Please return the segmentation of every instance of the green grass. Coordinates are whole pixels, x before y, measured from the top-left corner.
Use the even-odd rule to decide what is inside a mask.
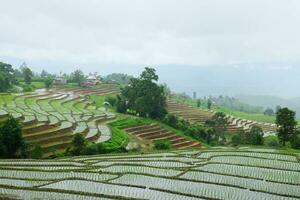
[[[7,104],[13,101],[13,95],[11,94],[6,93],[2,93],[1,95],[0,93],[0,106],[4,106],[2,105]]]
[[[31,82],[30,86],[34,89],[40,89],[45,88],[45,83],[43,82]],[[26,85],[25,82],[22,81],[18,83],[21,85],[22,86]]]
[[[257,113],[247,113],[238,111],[234,111],[227,108],[221,107],[215,109],[216,111],[223,112],[229,115],[231,115],[237,117],[241,117],[239,118],[250,120],[263,122],[274,123],[275,121],[275,116],[267,116],[263,114]]]
[[[101,107],[102,107],[104,102],[105,102],[105,98],[108,96],[102,96],[94,95],[90,95],[90,100],[94,102],[96,106]]]
[[[121,129],[123,128],[131,126],[134,126],[142,123],[141,121],[132,119],[130,118],[125,118],[127,119],[122,119],[108,124],[111,128],[112,133],[112,137],[110,140],[103,143],[97,144],[101,149],[104,153],[119,152],[125,151],[124,150],[129,141],[129,138],[127,134]]]

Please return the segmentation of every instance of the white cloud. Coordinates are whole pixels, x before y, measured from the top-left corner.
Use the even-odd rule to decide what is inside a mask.
[[[53,61],[74,64],[87,64],[91,63],[102,64],[131,64],[148,65],[173,64],[196,65],[243,63],[252,62],[298,62],[300,57],[300,42],[298,38],[300,34],[300,1],[294,0],[249,0],[245,1],[235,0],[182,0],[178,1],[172,0],[104,0],[100,1],[92,0],[35,0],[19,1],[15,0],[5,1],[0,0],[0,57],[9,57],[27,60]]]

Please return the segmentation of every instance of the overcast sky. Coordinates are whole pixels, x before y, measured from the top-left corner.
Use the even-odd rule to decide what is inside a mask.
[[[168,0],[75,0],[25,0],[0,0],[0,60],[10,60],[27,61],[27,63],[42,63],[44,68],[57,71],[56,65],[64,66],[67,71],[80,66],[122,65],[126,66],[147,65],[159,65],[170,64],[204,66],[202,65],[221,64],[250,63],[257,62],[263,63],[274,62],[298,62],[300,58],[300,1],[296,0]]]

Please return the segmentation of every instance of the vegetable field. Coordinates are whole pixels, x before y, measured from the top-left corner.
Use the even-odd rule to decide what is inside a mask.
[[[86,137],[90,142],[104,142],[110,139],[110,130],[101,122],[105,122],[114,118],[114,114],[108,112],[102,107],[96,107],[93,102],[89,97],[89,95],[112,95],[119,92],[119,88],[114,85],[101,85],[94,89],[53,89],[48,91],[44,90],[38,91],[32,93],[16,94],[0,94],[0,121],[5,120],[9,114],[20,120],[22,124],[23,136],[27,141],[34,145],[39,144],[43,149],[45,155],[50,155],[57,151],[64,150],[72,140],[73,134],[80,133]]]
[[[262,149],[230,149],[222,150],[216,149],[214,150],[179,150],[166,152],[146,154],[115,154],[73,157],[50,160],[0,160],[0,198],[21,199],[149,199],[226,199],[234,200],[267,199],[273,200],[280,199],[300,199],[300,170],[299,153],[291,154]]]
[[[126,128],[123,130],[130,134],[138,138],[143,139],[154,141],[162,140],[166,140],[170,142],[172,146],[172,147],[180,149],[188,148],[192,147],[197,148],[201,147],[200,143],[196,141],[192,141],[189,139],[182,136],[178,135],[171,131],[165,129],[161,127],[157,124],[152,124],[148,125],[142,125]]]
[[[206,120],[211,119],[215,112],[216,111],[207,110],[194,107],[180,103],[169,101],[167,105],[168,105],[168,112],[182,118],[192,122],[204,123]],[[265,134],[265,136],[274,135],[276,131],[276,127],[275,124],[269,123],[258,122],[256,121],[244,119],[230,115],[227,115],[228,120],[229,124],[226,129],[227,132],[237,132],[240,130],[250,130],[252,126],[256,125],[262,128]]]

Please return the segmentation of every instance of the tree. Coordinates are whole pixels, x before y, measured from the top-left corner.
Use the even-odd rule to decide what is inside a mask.
[[[12,87],[12,85],[15,81],[15,79],[13,75],[14,71],[11,65],[9,64],[4,63],[0,62],[0,92],[5,92]]]
[[[207,107],[210,111],[212,104],[212,103],[211,99],[208,99],[207,102]]]
[[[224,143],[225,139],[225,133],[226,127],[227,127],[229,123],[227,118],[225,114],[222,112],[218,112],[214,114],[214,115],[211,119],[206,121],[206,125],[207,125],[215,129],[216,133],[217,139],[219,139],[221,138]]]
[[[164,87],[157,84],[158,76],[155,72],[155,69],[146,67],[142,73],[139,78],[132,78],[128,86],[122,88],[121,93],[120,100],[119,102],[126,106],[126,111],[127,109],[131,112],[142,117],[146,117],[163,119],[163,117],[167,114],[166,105],[166,97],[164,91]]]
[[[291,147],[296,149],[300,149],[300,130],[297,130],[293,136],[292,137],[290,143],[291,143]]]
[[[175,128],[179,128],[177,127],[178,119],[175,115],[171,114],[169,114],[165,116],[167,117],[164,118],[164,122],[170,126]]]
[[[67,154],[69,154],[73,156],[75,156],[82,155],[84,152],[86,148],[86,142],[84,137],[79,133],[75,134],[69,147],[67,150]]]
[[[23,157],[26,153],[26,145],[22,136],[22,130],[19,121],[11,116],[9,116],[9,117],[0,128],[0,136],[2,144],[2,148],[5,153],[2,154],[3,158],[16,158]]]
[[[40,75],[40,76],[44,78],[45,77],[49,77],[50,75],[47,71],[43,70],[42,71]]]
[[[110,96],[109,96],[105,98],[105,102],[108,102],[113,108],[116,104],[117,100],[117,98]]]
[[[117,95],[116,106],[116,111],[120,113],[126,113],[127,109],[126,103],[125,100],[122,99],[120,95]]]
[[[33,73],[30,68],[26,67],[24,67],[22,73],[23,71],[24,80],[27,85],[31,84],[32,79],[33,75]]]
[[[273,114],[275,114],[273,110],[274,109],[268,108],[264,111],[264,115],[273,116],[275,115]]]
[[[231,142],[233,146],[239,146],[237,145],[242,144],[242,138],[241,134],[236,134],[231,138]]]
[[[45,78],[44,81],[46,88],[50,88],[51,87],[53,83],[53,79],[49,76]]]
[[[257,145],[262,145],[264,141],[263,135],[264,135],[262,128],[257,126],[252,126],[249,132],[249,133],[248,137],[246,137],[246,142],[250,143],[248,144]]]
[[[76,83],[78,83],[79,86],[81,86],[85,78],[83,72],[80,70],[76,70],[72,73],[71,74],[71,80]]]
[[[197,99],[197,107],[199,108],[201,105],[201,100],[199,99]]]
[[[284,147],[286,143],[294,134],[297,123],[295,119],[295,112],[286,108],[280,108],[276,114],[276,123],[278,128],[277,133],[279,139],[282,143],[282,144]]]

